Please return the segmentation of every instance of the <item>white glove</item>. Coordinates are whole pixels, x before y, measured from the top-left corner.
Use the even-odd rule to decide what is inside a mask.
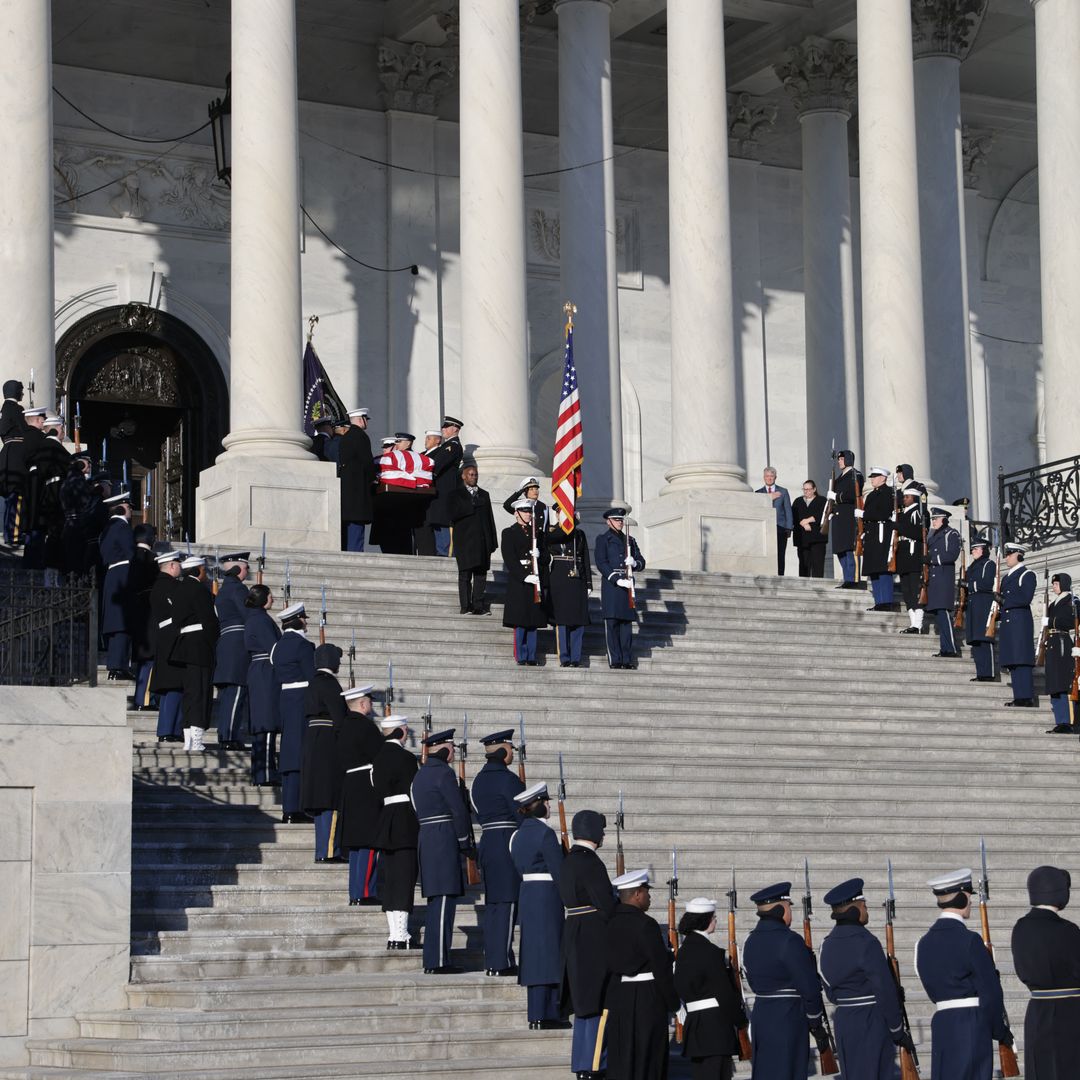
[[[1075,658],[1080,657],[1080,648],[1076,648],[1074,647],[1071,651],[1071,656]]]
[[[680,1005],[679,1009],[676,1012],[676,1017],[679,1024],[685,1026],[686,1018],[688,1014],[684,1005]]]
[[[1049,627],[1049,621],[1048,617],[1043,617],[1041,620],[1041,625],[1044,629]]]
[[[863,519],[864,515],[864,511],[856,507],[854,511],[854,515],[856,519]]]
[[[628,555],[624,560],[624,564],[628,567],[634,567],[636,563],[635,559],[632,555]]]
[[[894,513],[890,515],[890,519],[889,520],[894,523],[896,522],[897,518],[897,517],[896,513]]]
[[[534,558],[538,558],[540,553],[538,547],[534,547],[530,549],[530,555],[534,557]]]
[[[531,566],[531,559],[520,559],[520,564],[525,567]]]
[[[629,589],[632,587],[633,583],[630,579],[626,578],[619,578],[616,582],[617,585],[624,588]]]
[[[524,578],[525,583],[530,584],[534,586],[539,586],[540,582],[539,577],[533,574],[530,574]]]
[[[590,598],[594,597],[595,594],[593,589],[590,588],[587,592],[587,596]]]
[[[826,497],[828,501],[836,501],[836,495],[835,490],[829,489]]]

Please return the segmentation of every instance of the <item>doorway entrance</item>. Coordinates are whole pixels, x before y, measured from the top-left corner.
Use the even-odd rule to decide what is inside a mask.
[[[228,428],[228,389],[216,357],[197,334],[174,316],[139,303],[105,309],[81,320],[66,333],[57,346],[57,401],[63,403],[69,438],[76,439],[101,468],[133,495],[133,521],[154,524],[160,539],[176,543],[195,539],[195,492],[200,471],[210,466],[221,451],[221,441]]]

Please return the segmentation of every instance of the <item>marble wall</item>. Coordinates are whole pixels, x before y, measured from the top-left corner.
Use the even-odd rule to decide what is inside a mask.
[[[131,857],[131,732],[127,726],[123,692],[117,689],[5,687],[0,714],[0,900],[0,1066],[26,1063],[25,1038],[76,1036],[75,1014],[93,1009],[123,1008],[129,972]]]

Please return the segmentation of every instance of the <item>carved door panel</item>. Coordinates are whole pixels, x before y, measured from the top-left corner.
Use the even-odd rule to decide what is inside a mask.
[[[162,461],[157,470],[161,477],[161,482],[158,486],[161,493],[163,521],[162,536],[171,541],[182,541],[190,532],[189,524],[185,521],[184,510],[185,501],[183,488],[184,472],[184,421],[181,420],[174,431],[167,436],[163,449]]]

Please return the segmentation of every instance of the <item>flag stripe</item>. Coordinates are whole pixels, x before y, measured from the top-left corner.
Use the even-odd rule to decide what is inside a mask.
[[[582,421],[573,348],[573,325],[568,323],[566,328],[564,373],[553,457],[552,498],[562,512],[561,526],[567,535],[573,532],[576,501],[581,492],[581,470],[584,458]]]

